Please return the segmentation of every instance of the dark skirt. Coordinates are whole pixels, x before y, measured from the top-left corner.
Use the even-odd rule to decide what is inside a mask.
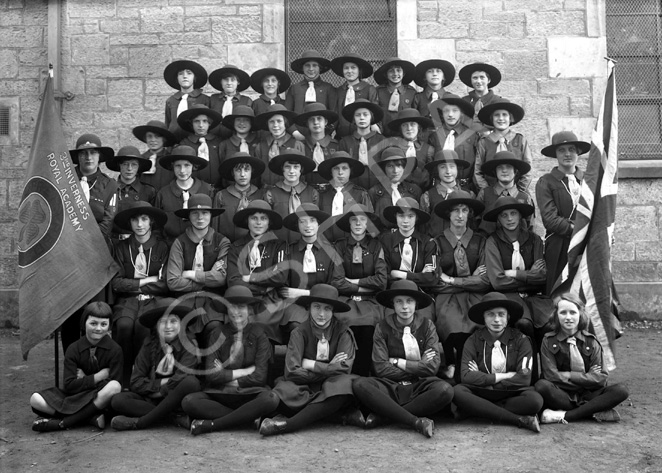
[[[99,391],[107,384],[109,380],[104,380],[96,384],[95,388],[77,393],[73,394],[69,394],[56,387],[52,387],[38,392],[43,398],[49,406],[53,408],[56,412],[62,415],[70,415],[79,411],[86,406],[96,398]]]
[[[351,375],[343,374],[330,377],[321,383],[316,383],[308,385],[299,385],[291,381],[287,381],[283,378],[278,379],[273,391],[287,407],[296,410],[300,410],[311,403],[318,403],[335,396],[344,395],[353,395],[352,384],[353,379],[359,378],[357,375]]]
[[[404,384],[390,379],[373,377],[372,379],[382,385],[386,390],[390,398],[394,400],[398,405],[402,406],[410,402],[420,395],[427,391],[439,382],[445,383],[446,382],[436,377],[429,377],[421,378],[410,384]]]
[[[335,313],[334,316],[339,320],[345,323],[349,326],[374,326],[384,318],[384,307],[375,300],[375,295],[359,295],[352,297],[340,296],[339,299],[350,307],[350,311],[342,313]]]
[[[436,296],[436,328],[441,340],[445,341],[450,334],[455,333],[471,333],[479,326],[468,318],[468,312],[470,307],[480,301],[483,295],[479,293],[463,292],[448,294],[440,294]]]

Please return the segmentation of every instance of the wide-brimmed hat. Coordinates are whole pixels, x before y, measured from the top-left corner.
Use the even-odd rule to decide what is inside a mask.
[[[223,67],[215,70],[209,75],[209,84],[217,90],[222,91],[222,86],[221,79],[231,76],[235,76],[238,82],[237,91],[238,92],[244,91],[251,86],[249,74],[232,64],[228,64]]]
[[[251,75],[250,80],[251,87],[258,93],[263,94],[264,90],[262,83],[265,77],[272,75],[276,77],[279,83],[279,92],[284,92],[291,86],[291,80],[289,76],[286,72],[276,68],[264,68],[256,71]]]
[[[541,154],[552,158],[556,158],[556,147],[563,145],[574,145],[577,149],[578,155],[584,154],[590,151],[591,144],[587,142],[578,140],[577,136],[571,131],[562,131],[555,133],[552,137],[552,144],[545,147],[541,150]]]
[[[332,216],[328,213],[321,211],[317,205],[310,203],[304,203],[296,209],[294,213],[287,215],[283,220],[283,226],[288,229],[298,233],[299,232],[298,221],[300,217],[314,217],[320,224]]]
[[[335,58],[331,62],[331,68],[335,74],[341,77],[344,77],[344,73],[343,68],[345,63],[353,63],[357,65],[360,71],[360,79],[365,79],[371,76],[373,72],[373,67],[368,61],[362,58],[357,53],[348,53]]]
[[[151,132],[159,135],[164,138],[164,147],[169,147],[174,145],[177,143],[177,139],[175,135],[167,129],[165,123],[158,120],[152,120],[146,123],[148,124],[134,127],[132,131],[134,136],[139,140],[146,143],[146,133]]]
[[[397,160],[404,160],[407,162],[407,166],[412,165],[411,170],[406,170],[405,173],[410,173],[417,165],[417,161],[415,157],[411,156],[407,158],[405,151],[397,146],[388,146],[380,153],[375,163],[375,165],[383,169],[387,162]]]
[[[423,292],[420,291],[417,285],[414,281],[404,279],[393,282],[389,289],[377,293],[376,299],[382,306],[393,309],[393,299],[397,296],[408,296],[413,298],[416,302],[416,308],[417,310],[425,308],[431,305],[433,301],[431,297]]]
[[[358,109],[363,108],[368,109],[372,114],[372,119],[371,124],[379,123],[383,119],[384,113],[382,109],[379,105],[369,101],[365,99],[358,99],[354,101],[354,102],[343,107],[341,112],[343,116],[348,122],[353,123],[354,121],[354,114]]]
[[[399,134],[401,125],[410,122],[414,122],[418,124],[421,129],[421,131],[427,128],[431,128],[434,126],[433,122],[429,118],[421,116],[419,110],[412,108],[406,108],[400,111],[399,111],[396,118],[388,123],[388,127],[394,132]]]
[[[431,175],[436,177],[437,173],[437,165],[448,163],[453,163],[460,169],[465,169],[471,167],[469,162],[459,158],[458,154],[454,150],[446,149],[441,149],[434,154],[433,161],[426,163],[424,167],[428,172]]]
[[[525,174],[531,170],[531,165],[525,161],[517,158],[515,154],[509,151],[500,151],[495,154],[492,159],[490,159],[481,165],[481,171],[488,176],[496,176],[496,170],[497,166],[507,164],[511,165],[521,174]]]
[[[115,225],[120,228],[129,232],[132,231],[130,219],[138,215],[148,215],[153,221],[152,230],[163,227],[167,221],[167,214],[162,210],[152,206],[149,202],[140,201],[132,201],[122,210],[116,213],[113,220]]]
[[[75,149],[69,151],[73,164],[77,166],[79,162],[78,157],[79,151],[85,149],[96,149],[99,153],[99,163],[106,161],[114,156],[114,150],[111,148],[102,146],[100,138],[96,135],[92,134],[83,134],[78,139],[76,143]]]
[[[513,117],[513,122],[510,123],[510,126],[514,125],[522,120],[525,114],[524,109],[520,106],[504,98],[500,98],[495,100],[482,108],[478,113],[479,120],[484,124],[493,127],[492,118],[493,113],[498,110],[505,110],[511,113]]]
[[[255,121],[255,115],[254,111],[251,106],[241,105],[234,105],[232,113],[224,117],[221,122],[223,125],[230,129],[234,129],[234,120],[241,117],[250,119],[252,126]]]
[[[309,118],[316,116],[321,116],[325,118],[330,126],[338,120],[338,114],[335,112],[327,109],[325,105],[317,102],[312,102],[305,105],[302,113],[298,115],[294,121],[294,123],[303,127],[307,127],[308,126],[307,122]]]
[[[481,214],[485,208],[484,204],[471,195],[469,192],[462,190],[455,190],[447,198],[447,199],[440,202],[435,206],[434,211],[436,215],[447,220],[450,218],[450,213],[453,207],[462,204],[466,205],[473,210],[476,215]]]
[[[194,74],[194,89],[201,89],[207,82],[208,76],[204,67],[196,62],[188,60],[177,60],[167,65],[163,74],[166,83],[176,90],[182,89],[178,82],[177,77],[179,72],[186,69],[191,70]]]
[[[320,74],[327,72],[331,67],[331,61],[321,56],[319,52],[311,49],[306,51],[302,53],[301,57],[292,61],[290,65],[292,70],[300,74],[303,74],[303,67],[306,62],[314,61],[318,63],[320,67]]]
[[[469,319],[475,323],[480,325],[484,325],[484,312],[487,310],[499,307],[505,308],[509,314],[509,325],[512,325],[523,316],[523,308],[521,304],[508,298],[504,295],[498,292],[491,292],[486,294],[482,297],[481,301],[471,306],[468,312]]]
[[[206,115],[210,122],[209,128],[210,130],[220,123],[223,118],[220,113],[202,104],[194,104],[186,110],[180,113],[177,118],[177,122],[182,129],[190,133],[194,133],[192,122],[193,119],[200,115]]]
[[[262,300],[253,296],[253,294],[250,288],[242,284],[238,284],[230,287],[226,290],[223,299],[231,304],[239,304],[254,305],[261,304]]]
[[[139,317],[139,321],[145,328],[153,328],[161,317],[167,313],[177,315],[181,319],[191,311],[190,307],[178,302],[175,298],[166,297],[156,300],[154,304]],[[197,317],[197,315],[188,320],[188,324],[192,323]]]
[[[319,176],[328,181],[329,181],[333,178],[332,173],[332,168],[337,165],[342,163],[346,163],[349,165],[351,173],[351,180],[364,174],[366,166],[357,159],[353,158],[346,151],[337,151],[332,153],[330,157],[325,159],[322,163],[319,164],[317,172],[318,172]]]
[[[181,145],[174,148],[171,152],[171,154],[163,157],[158,161],[162,167],[168,170],[173,170],[173,165],[176,160],[184,160],[188,161],[199,170],[208,166],[208,161],[197,156],[197,152],[191,146]]]
[[[453,105],[458,107],[463,114],[469,117],[473,117],[475,109],[473,105],[459,96],[455,94],[447,92],[440,99],[429,104],[429,108],[431,113],[436,110],[441,121],[443,121],[443,107],[447,105]]]
[[[339,300],[339,294],[336,287],[326,284],[315,284],[310,290],[310,294],[306,296],[300,296],[295,302],[295,304],[305,307],[309,306],[311,303],[316,302],[327,304],[332,306],[334,312],[346,312],[350,311],[350,306]]]
[[[188,201],[187,208],[177,210],[174,212],[176,216],[183,218],[188,218],[191,211],[198,210],[203,210],[210,211],[213,218],[225,212],[225,209],[217,208],[213,208],[212,200],[210,196],[206,194],[192,194]]]
[[[233,220],[234,225],[241,228],[248,229],[248,217],[256,213],[265,213],[269,218],[269,230],[277,230],[282,228],[282,217],[277,212],[273,211],[270,205],[266,201],[260,200],[249,201],[249,206],[239,211],[234,215]]]
[[[501,80],[501,72],[496,67],[486,63],[477,62],[467,65],[460,69],[458,75],[461,81],[467,86],[473,88],[471,77],[474,72],[479,71],[484,71],[489,77],[490,81],[488,85],[489,90],[499,84]]]
[[[381,224],[379,216],[373,212],[365,205],[357,203],[348,208],[342,216],[335,221],[335,225],[341,230],[348,233],[351,233],[350,222],[350,218],[353,216],[366,216],[372,223],[376,229],[379,229]],[[371,233],[369,225],[366,232]]]
[[[515,197],[509,196],[500,196],[495,202],[491,209],[485,212],[482,217],[484,221],[495,222],[498,220],[498,216],[504,211],[510,209],[514,209],[520,212],[522,218],[526,218],[534,213],[535,209],[533,205],[523,202],[518,201]]]
[[[272,158],[268,164],[268,168],[275,174],[282,175],[283,171],[283,167],[286,162],[300,163],[302,169],[301,174],[307,174],[314,171],[316,165],[314,160],[306,156],[299,149],[292,148]]]
[[[420,209],[420,205],[418,201],[411,197],[402,197],[397,201],[395,205],[387,206],[383,211],[383,218],[396,225],[397,221],[397,214],[410,210],[416,214],[416,227],[427,223],[430,219],[430,215],[426,212]]]
[[[221,162],[218,169],[219,175],[225,179],[232,181],[234,180],[234,175],[233,171],[235,166],[244,163],[251,165],[251,179],[254,179],[260,176],[264,171],[266,167],[263,161],[258,158],[252,156],[248,153],[242,152],[236,152],[228,158]]]
[[[120,172],[120,166],[123,161],[130,159],[134,159],[138,161],[139,168],[138,169],[138,175],[150,169],[152,164],[150,159],[143,157],[137,148],[129,145],[121,148],[116,155],[106,160],[106,167],[110,170]]]
[[[414,79],[415,69],[415,65],[409,61],[407,61],[397,57],[391,57],[386,60],[386,62],[375,71],[374,76],[375,82],[380,85],[384,85],[388,83],[387,73],[390,68],[394,66],[400,66],[403,70],[403,75],[402,84],[409,84]]]
[[[449,85],[454,81],[455,75],[455,68],[449,61],[441,59],[429,59],[422,62],[415,66],[414,80],[418,86],[425,88],[427,84],[425,76],[427,71],[432,68],[437,68],[441,69],[444,75],[444,78],[442,82],[442,87]]]
[[[277,103],[268,107],[267,111],[260,114],[255,117],[254,126],[255,129],[268,130],[268,126],[267,123],[269,119],[275,115],[281,115],[288,120],[290,125],[293,124],[297,116],[295,112],[288,110],[283,104]]]

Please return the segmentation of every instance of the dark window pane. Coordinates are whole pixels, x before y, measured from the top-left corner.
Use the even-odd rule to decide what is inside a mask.
[[[656,57],[654,61],[652,58],[617,58],[616,75],[617,97],[630,96],[660,96],[660,91],[659,72],[660,65]]]
[[[655,14],[659,12],[660,7],[659,4],[659,0],[607,0],[606,5],[606,11],[607,15],[616,14],[639,13],[651,13]]]
[[[654,157],[659,158],[662,153],[662,149],[660,133],[660,106],[656,103],[648,104],[619,104],[619,155],[624,158],[637,159],[644,159]]]
[[[615,56],[645,56],[658,55],[658,16],[636,16],[623,16],[607,17],[607,47],[610,55]]]

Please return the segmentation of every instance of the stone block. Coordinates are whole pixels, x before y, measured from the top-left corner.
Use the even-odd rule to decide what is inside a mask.
[[[583,79],[570,79],[566,80],[560,79],[542,79],[538,80],[539,90],[540,95],[559,95],[582,96],[591,96],[591,84],[589,80]]]
[[[105,34],[96,34],[94,35],[78,35],[71,38],[71,54],[73,64],[86,65],[104,65],[110,63],[110,52],[109,35]]]
[[[0,287],[6,288],[17,287],[18,283],[18,279],[17,270],[18,269],[17,258],[16,256],[6,257],[0,258]],[[13,317],[10,319],[17,323],[16,317]],[[18,306],[16,304],[16,309]]]
[[[592,116],[592,96],[582,96],[576,97],[570,96],[570,114],[573,116]]]
[[[2,67],[0,67],[0,79],[8,79],[13,78],[18,76],[19,66],[19,51],[10,49],[0,49],[0,64],[2,64]]]
[[[36,78],[31,80],[0,80],[0,96],[27,96],[31,94],[39,94],[39,82]]]
[[[604,56],[606,55],[606,43],[605,38],[585,38],[569,36],[548,37],[549,78],[581,78],[606,77]]]
[[[96,0],[92,2],[85,0],[70,0],[66,2],[66,14],[72,18],[80,17],[85,18],[110,18],[114,17],[117,11],[116,6],[116,0]]]
[[[109,109],[142,109],[143,87],[143,81],[138,79],[124,79],[122,80],[108,80],[108,105]]]
[[[4,48],[38,48],[45,45],[45,27],[41,26],[12,26],[0,28],[0,44],[4,50]]]
[[[585,11],[588,9],[586,0],[565,0],[564,3],[563,8],[566,10],[580,10]]]
[[[208,17],[185,17],[184,20],[184,32],[202,32],[211,30],[211,19]]]
[[[24,67],[31,66],[44,67],[47,63],[47,49],[43,47],[41,48],[22,49],[18,55],[19,69]]]
[[[416,39],[417,35],[417,5],[416,0],[401,0],[396,3],[396,13],[397,23],[396,27],[397,31],[397,41],[410,39],[408,40]]]
[[[547,53],[543,51],[503,51],[503,62],[508,68],[502,72],[504,82],[506,79],[506,75],[512,73],[512,75],[508,75],[508,80],[535,80],[541,77],[545,72],[547,65]]]
[[[233,6],[213,6],[191,5],[185,5],[185,17],[204,17],[227,16],[232,16],[237,14],[237,7]]]
[[[419,40],[403,40],[398,42],[398,53],[401,58],[406,59],[416,64],[426,59],[433,58],[442,58],[448,60],[452,63],[455,63],[455,41],[451,39],[421,39]]]
[[[17,236],[15,230],[15,225],[3,222],[3,225],[0,226],[0,257],[12,256],[16,254],[18,250],[16,240]]]
[[[8,190],[7,207],[11,210],[18,210],[21,200],[23,188],[24,183],[22,179],[9,179],[8,182]]]
[[[106,80],[104,79],[85,79],[85,90],[86,94],[91,95],[105,95],[107,91]]]
[[[635,261],[635,242],[622,241],[617,239],[614,244],[612,248],[612,261],[620,261],[631,262]]]
[[[77,95],[70,103],[76,109],[82,111],[104,111],[108,109],[108,97],[105,95]]]
[[[211,31],[206,31],[204,32],[169,33],[164,33],[159,36],[159,44],[168,45],[189,45],[196,46],[202,44],[207,44],[212,42],[212,35]]]
[[[136,126],[135,124],[142,124],[146,123],[153,118],[153,112],[134,109],[129,110],[124,110],[104,112],[94,112],[94,119],[93,124],[99,132],[99,135],[104,143],[102,135],[104,133],[110,136],[109,130],[117,130],[122,128]]]
[[[571,130],[577,135],[579,140],[591,142],[591,137],[595,122],[593,118],[579,117],[551,117],[547,119],[547,126],[549,131],[549,135],[545,141],[547,144],[551,143],[551,136],[558,131]]]
[[[594,37],[598,38],[606,36],[606,6],[604,0],[586,0],[586,21],[587,35],[590,37]],[[574,0],[577,2],[580,0]]]
[[[184,10],[182,7],[167,7],[157,8],[151,7],[142,9],[140,13],[140,24],[141,32],[146,33],[154,33],[175,32],[184,30],[183,22]]]
[[[140,7],[144,8],[145,4],[145,0],[116,0],[118,12],[119,11],[129,8],[133,8]],[[163,7],[169,4],[168,0],[150,0],[149,5],[152,7]]]
[[[161,78],[161,82],[166,83],[163,80],[163,71],[170,62],[171,49],[169,46],[155,45],[150,47],[145,47],[141,46],[128,48],[128,69],[130,77],[151,78]]]
[[[469,34],[469,28],[467,23],[452,20],[448,20],[442,24],[435,22],[420,22],[418,25],[418,36],[421,40],[433,38],[466,38]],[[416,37],[412,38],[406,38],[412,41],[416,41]],[[398,45],[399,43],[404,40],[399,40]]]
[[[0,17],[0,27],[9,26],[19,26],[23,25],[23,10],[9,10],[3,9],[2,15]]]
[[[157,112],[153,115],[157,118],[153,118],[163,121],[163,111],[165,107],[165,102],[170,95],[145,95],[144,100],[144,109],[150,111]]]
[[[572,36],[586,36],[586,28],[584,12],[574,11],[566,11],[540,12],[533,10],[527,10],[526,14],[526,27],[528,36],[532,36],[545,37],[557,35]]]
[[[229,16],[225,17],[212,18],[212,43],[235,43],[258,42],[262,39],[262,24],[260,16]]]
[[[662,180],[658,179],[619,179],[618,206],[630,206],[649,205],[662,207]]]
[[[640,318],[651,320],[662,320],[662,310],[659,308],[662,307],[662,283],[657,282],[649,283],[621,283],[617,282],[616,287],[619,297],[621,303],[622,311],[627,311]]]
[[[636,206],[617,206],[615,218],[615,236],[622,235],[629,241],[635,242],[646,241],[654,241],[660,239],[660,231],[658,219],[658,207],[650,205],[640,205]]]
[[[109,65],[107,66],[89,66],[85,68],[87,78],[102,78],[106,79],[115,78],[123,78],[128,76],[128,69],[126,65]]]
[[[436,2],[438,5],[438,14],[437,18],[442,22],[450,20],[466,23],[486,18],[494,13],[502,11],[500,8],[491,12],[490,15],[485,15],[480,5],[476,2],[460,2],[453,0],[443,0]],[[502,3],[500,2],[479,2],[483,4],[490,3]]]
[[[101,20],[99,23],[99,30],[103,33],[115,34],[134,33],[140,33],[140,20],[137,18],[121,18],[123,19]]]
[[[17,79],[31,79],[35,77],[40,77],[44,70],[44,66],[20,66],[18,70],[18,74]],[[47,62],[45,60],[44,64]]]
[[[7,209],[7,199],[8,179],[2,178],[0,181],[0,209]],[[4,151],[5,153],[4,147],[0,147],[0,161],[2,163]],[[0,232],[4,231],[1,229],[5,226],[0,226]]]
[[[626,262],[614,261],[612,265],[612,271],[613,277],[616,282],[651,282],[660,280],[662,275],[661,272],[662,265],[655,263],[648,263]]]
[[[251,5],[245,6],[241,6],[241,4],[238,8],[238,15],[261,15],[262,13],[262,6]]]
[[[496,38],[519,39],[527,36],[524,20],[513,23],[507,20],[501,21],[488,21],[474,22],[469,23],[469,36],[479,38]]]
[[[436,2],[418,2],[417,15],[417,22],[426,21],[438,21],[438,6]]]
[[[168,85],[162,78],[162,70],[161,74],[158,79],[145,79],[145,94],[152,95],[164,95],[168,96],[173,94],[176,91]]]
[[[110,38],[110,45],[154,45],[160,43],[158,34],[147,34],[134,34],[112,35]]]
[[[504,0],[504,11],[523,11],[521,10],[529,11],[558,11],[563,10],[563,6],[564,0],[529,0],[525,1],[517,0]]]
[[[636,262],[662,262],[662,243],[659,239],[655,241],[643,241],[636,242]]]
[[[73,93],[77,96],[85,94],[85,69],[80,66],[75,67],[62,68],[62,89]]]
[[[129,48],[125,46],[111,46],[109,56],[109,61],[111,65],[125,65],[129,59]]]
[[[232,44],[228,45],[228,63],[234,64],[243,69],[249,71],[254,71],[267,66],[264,65],[271,64],[276,66],[274,67],[284,68],[284,64],[281,63],[285,55],[283,44],[273,43],[275,44]]]
[[[283,5],[274,4],[272,5],[263,5],[263,23],[262,30],[264,43],[284,43],[285,39],[285,17]]]
[[[118,9],[117,18],[121,18],[138,19],[140,18],[140,10],[143,8],[135,7],[119,7],[118,3]],[[142,2],[140,7],[144,6],[144,2]]]

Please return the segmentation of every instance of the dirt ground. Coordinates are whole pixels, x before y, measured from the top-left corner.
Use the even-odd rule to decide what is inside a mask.
[[[611,374],[611,382],[624,382],[629,386],[631,397],[618,408],[623,420],[618,424],[604,424],[588,421],[565,425],[544,425],[540,434],[478,420],[455,421],[445,415],[435,418],[436,429],[433,439],[426,439],[411,431],[395,426],[369,431],[329,424],[321,424],[294,434],[264,438],[249,428],[194,437],[181,428],[165,425],[148,431],[130,432],[100,431],[90,426],[62,432],[37,434],[30,429],[34,416],[27,402],[32,391],[53,385],[53,340],[43,342],[31,352],[27,363],[20,356],[19,339],[8,330],[0,330],[0,472],[46,472],[55,471],[78,472],[157,472],[176,471],[209,472],[250,472],[400,471],[499,471],[662,472],[662,333],[659,327],[647,328],[628,328],[619,342],[618,369]]]

